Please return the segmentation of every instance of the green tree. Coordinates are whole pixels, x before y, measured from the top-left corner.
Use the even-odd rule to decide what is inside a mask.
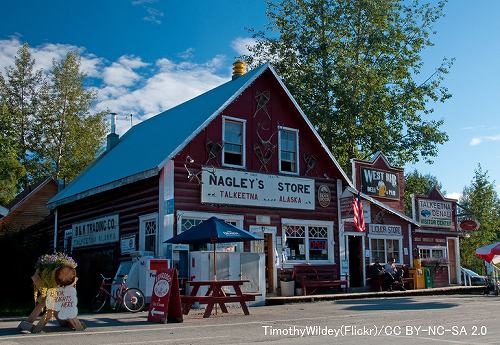
[[[417,194],[424,195],[428,194],[431,189],[436,185],[442,193],[446,193],[442,189],[442,185],[434,175],[428,174],[422,174],[416,170],[405,174],[405,210],[406,214],[410,216],[412,215],[411,194]]]
[[[55,61],[49,76],[48,86],[43,93],[43,113],[36,125],[37,131],[44,134],[38,140],[39,144],[36,149],[37,154],[42,158],[44,167],[56,178],[70,181],[84,169],[94,158],[96,152],[106,133],[106,124],[104,120],[104,113],[93,113],[90,108],[95,100],[95,93],[85,89],[83,84],[85,76],[80,70],[80,58],[77,52],[70,52],[60,61]]]
[[[6,155],[0,164],[5,164],[0,169],[4,171],[13,165],[12,152],[15,152],[16,158],[19,163],[24,169],[25,175],[9,174],[8,180],[17,179],[16,183],[22,189],[26,188],[29,184],[43,175],[34,155],[34,144],[37,140],[33,125],[39,115],[40,107],[40,92],[43,85],[43,78],[42,71],[34,68],[35,61],[31,55],[28,45],[24,44],[18,51],[13,65],[6,68],[5,77],[0,73],[0,100],[2,108],[2,145]]]
[[[422,76],[423,68],[422,53],[425,48],[433,45],[431,38],[434,32],[434,24],[443,14],[444,2],[422,4],[419,0],[410,1],[396,0],[283,0],[279,1],[268,1],[267,12],[269,22],[265,30],[260,32],[251,31],[257,43],[249,47],[250,55],[242,57],[252,66],[270,61],[285,81],[290,90],[343,167],[349,171],[351,158],[365,159],[377,151],[383,151],[397,165],[424,159],[429,162],[438,153],[438,145],[448,141],[448,136],[440,128],[444,121],[428,119],[433,110],[432,102],[443,102],[451,96],[442,82],[453,61],[445,59],[430,75]]]
[[[0,205],[7,205],[16,195],[18,191],[18,183],[20,179],[25,173],[24,169],[17,159],[17,155],[15,143],[11,134],[11,122],[8,117],[9,115],[6,104],[0,104]]]
[[[460,200],[460,204],[465,210],[467,214],[477,219],[480,223],[480,229],[471,233],[470,236],[460,238],[461,262],[462,266],[469,268],[477,272],[483,272],[483,262],[475,256],[475,250],[482,246],[493,243],[498,240],[498,236],[500,232],[500,201],[497,194],[494,181],[491,181],[487,171],[483,171],[481,165],[478,165],[470,185],[465,187],[463,191],[463,195]]]

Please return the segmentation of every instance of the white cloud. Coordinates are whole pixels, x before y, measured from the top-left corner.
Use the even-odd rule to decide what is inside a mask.
[[[113,62],[110,66],[104,68],[102,73],[102,77],[105,84],[114,86],[118,87],[125,86],[131,86],[142,77],[133,70],[149,65],[137,57],[127,56],[121,56],[117,62]]]
[[[462,197],[462,193],[458,192],[452,192],[454,193],[450,193],[446,194],[446,198],[449,198],[458,200]]]
[[[77,49],[82,53],[82,67],[88,74],[96,79],[96,85],[91,88],[97,93],[97,98],[94,111],[111,111],[119,114],[117,125],[118,133],[123,134],[130,126],[130,114],[133,114],[133,123],[135,124],[190,99],[223,83],[230,80],[230,68],[223,68],[227,62],[226,56],[217,55],[207,61],[198,63],[184,60],[176,61],[164,57],[151,62],[143,61],[140,57],[125,55],[114,61],[108,61],[103,58],[87,53],[84,48],[71,45],[49,43],[31,48],[38,68],[50,69],[52,65],[52,59],[61,59],[69,51]],[[22,44],[17,37],[5,40],[0,40],[0,67],[11,66],[17,51]]]
[[[35,58],[35,69],[42,69],[45,71],[51,70],[54,60],[61,60],[69,51],[78,51],[81,56],[81,68],[83,73],[90,77],[98,77],[100,74],[100,68],[104,60],[92,54],[87,53],[84,48],[66,44],[61,44],[48,43],[30,48],[33,58]],[[12,66],[16,54],[22,44],[18,37],[11,37],[10,39],[0,40],[0,72],[4,73],[5,67]]]
[[[249,37],[238,37],[232,41],[231,46],[239,55],[249,55],[250,53],[248,47],[251,46],[255,45],[257,41],[253,38]]]
[[[143,17],[144,20],[155,24],[161,24],[162,22],[161,18],[164,16],[164,13],[161,11],[155,8],[149,7],[145,7],[146,9],[147,15]]]
[[[98,90],[99,100],[96,110],[109,110],[123,115],[134,114],[134,124],[190,99],[228,80],[230,76],[221,76],[216,73],[212,61],[200,64],[182,62],[178,63],[163,58],[156,61],[157,72],[141,81],[141,86],[134,88],[127,88],[110,85]],[[129,120],[118,121],[118,132],[120,133],[129,128]]]
[[[475,146],[480,144],[483,142],[488,142],[500,141],[500,134],[492,136],[484,136],[476,137],[472,138],[469,144],[471,146]]]

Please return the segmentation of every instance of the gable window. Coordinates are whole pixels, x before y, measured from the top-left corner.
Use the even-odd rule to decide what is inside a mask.
[[[245,167],[245,121],[239,119],[228,117],[223,117],[223,165],[235,167]]]
[[[298,130],[284,127],[279,127],[279,171],[282,172],[298,174],[298,153],[299,149],[298,140]]]

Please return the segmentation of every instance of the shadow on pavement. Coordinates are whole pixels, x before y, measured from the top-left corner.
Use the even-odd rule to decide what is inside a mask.
[[[365,311],[374,310],[415,310],[438,309],[446,309],[455,307],[459,305],[455,303],[448,303],[435,301],[429,302],[420,302],[410,298],[399,298],[397,299],[376,299],[352,300],[336,301],[335,304],[340,305],[346,305],[345,310]]]
[[[108,315],[99,317],[99,314],[80,315],[79,320],[83,322],[89,328],[115,327],[132,326],[142,325],[146,326],[152,324],[147,322],[147,313],[145,314],[134,314],[135,317],[123,318],[123,315],[119,315],[115,318],[111,317]],[[43,329],[43,333],[66,332],[73,332],[72,330],[66,327],[62,327],[55,321],[50,321]],[[15,327],[10,327],[8,328],[0,328],[0,336],[18,335],[24,333],[30,333],[28,332],[24,332]]]

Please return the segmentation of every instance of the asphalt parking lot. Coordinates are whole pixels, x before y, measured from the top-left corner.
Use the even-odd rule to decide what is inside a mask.
[[[492,296],[455,295],[451,296],[424,296],[351,300],[293,304],[251,308],[251,316],[244,316],[239,308],[230,308],[229,314],[219,314],[206,319],[202,319],[202,310],[195,310],[180,324],[151,324],[146,321],[146,313],[134,314],[126,313],[87,315],[79,316],[89,327],[83,332],[70,332],[52,324],[43,334],[20,334],[16,328],[18,321],[0,321],[0,345],[27,344],[94,344],[117,345],[150,344],[245,344],[262,343],[285,344],[446,344],[500,344],[500,298]]]

